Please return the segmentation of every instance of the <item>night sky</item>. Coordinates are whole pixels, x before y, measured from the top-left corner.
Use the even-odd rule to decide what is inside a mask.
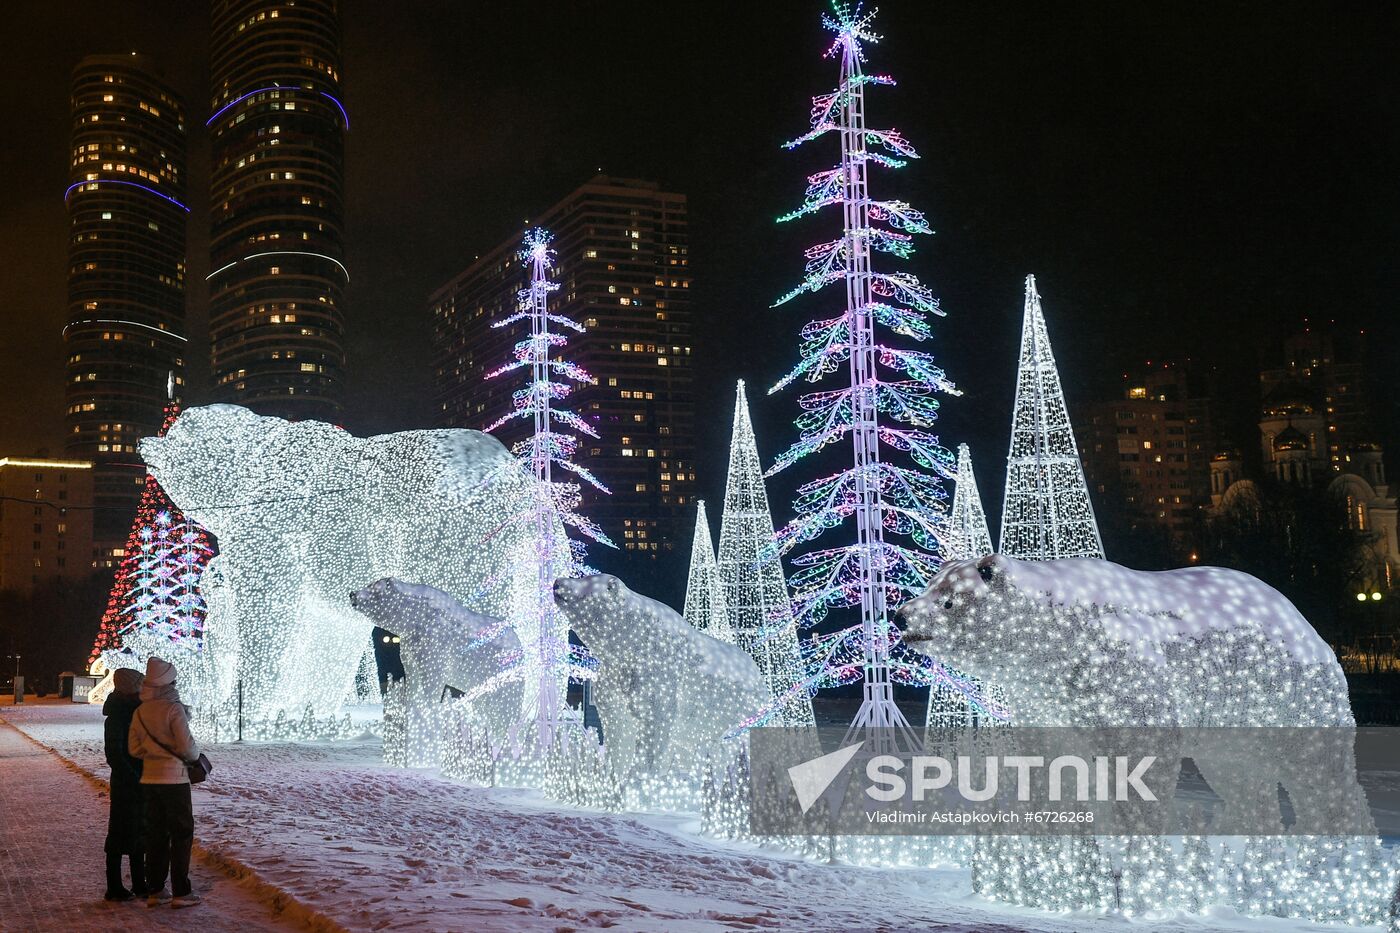
[[[987,511],[998,513],[1025,273],[1036,274],[1070,403],[1116,394],[1123,369],[1147,358],[1190,356],[1219,364],[1248,386],[1261,353],[1306,317],[1368,331],[1394,365],[1400,241],[1400,114],[1396,7],[1386,2],[1032,3],[889,0],[876,23],[887,39],[870,50],[869,70],[893,73],[900,86],[870,93],[870,122],[900,127],[925,157],[900,172],[875,172],[874,195],[905,198],[927,213],[937,231],[906,266],[933,287],[947,309],[932,350],[967,394],[944,403],[943,441],[972,443]],[[777,227],[772,219],[799,203],[805,175],[835,160],[835,140],[789,154],[779,144],[805,130],[809,97],[835,84],[818,2],[648,2],[500,3],[343,0],[345,98],[352,124],[347,141],[350,379],[346,426],[361,434],[430,424],[427,293],[597,171],[655,180],[690,197],[698,378],[702,385],[701,489],[711,500],[721,496],[733,379],[749,378],[764,459],[792,439],[793,394],[765,399],[761,390],[795,361],[795,331],[810,316],[828,316],[839,295],[766,310],[801,275],[803,247],[838,234],[836,214]],[[199,3],[21,2],[7,6],[7,53],[0,61],[0,171],[7,182],[0,223],[0,454],[61,449],[65,272],[69,70],[83,54],[137,49],[156,58],[185,96],[191,136],[190,331],[197,347],[204,336],[207,18]],[[190,402],[201,402],[208,357],[192,353]]]

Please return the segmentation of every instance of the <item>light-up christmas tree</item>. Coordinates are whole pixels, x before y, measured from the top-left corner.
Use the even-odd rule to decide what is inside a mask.
[[[549,745],[561,721],[561,688],[568,676],[572,656],[567,640],[567,624],[554,602],[553,589],[556,578],[585,573],[583,544],[557,535],[557,520],[599,543],[615,546],[595,523],[579,514],[581,483],[555,478],[554,467],[559,467],[605,493],[609,490],[587,469],[571,461],[579,444],[577,436],[556,430],[556,424],[596,439],[597,431],[577,414],[554,404],[570,396],[574,384],[590,384],[593,378],[578,365],[550,357],[552,348],[567,346],[567,337],[551,329],[551,324],[580,333],[586,329],[571,318],[548,311],[548,295],[559,287],[548,278],[554,259],[549,232],[537,228],[526,233],[518,257],[531,268],[530,284],[519,292],[518,311],[492,325],[499,328],[528,320],[530,335],[515,344],[513,361],[485,375],[491,379],[519,369],[528,369],[530,382],[512,394],[513,410],[486,428],[489,432],[517,418],[533,422],[533,433],[513,446],[514,454],[536,479],[536,496],[528,513],[516,518],[535,524],[538,585],[531,628],[537,635],[534,646],[525,645],[526,681],[535,681],[535,718],[539,743]]]
[[[696,629],[722,641],[733,643],[734,637],[729,618],[728,606],[719,576],[711,532],[704,500],[697,500],[696,521],[683,615]]]
[[[717,564],[717,568],[735,642],[754,658],[773,695],[775,705],[764,721],[773,725],[801,726],[814,724],[807,674],[800,654],[788,587],[780,563],[767,555],[774,538],[774,527],[743,382],[738,382],[734,420]]]
[[[864,678],[864,699],[852,726],[909,729],[891,694],[891,654],[899,638],[890,611],[923,590],[935,570],[946,538],[945,494],[938,476],[952,474],[952,457],[926,429],[937,416],[936,392],[957,393],[930,355],[879,341],[877,328],[920,342],[931,336],[929,315],[942,314],[932,293],[910,273],[874,271],[873,252],[906,259],[912,252],[912,235],[932,232],[923,214],[901,200],[874,200],[867,187],[867,167],[899,168],[918,155],[897,130],[872,129],[865,124],[865,88],[895,83],[889,76],[865,74],[863,44],[879,41],[869,27],[873,15],[837,2],[823,22],[836,36],[826,55],[840,60],[840,81],[834,92],[813,98],[810,132],[787,144],[788,149],[834,132],[840,139],[841,164],[809,177],[804,205],[779,221],[797,219],[829,206],[840,206],[844,235],[808,249],[805,279],[776,304],[839,284],[846,294],[844,313],[808,324],[801,330],[801,362],[771,390],[776,391],[801,378],[813,383],[844,369],[846,386],[801,396],[800,440],[776,460],[770,475],[850,435],[855,454],[850,467],[799,487],[795,519],[777,535],[778,550],[788,552],[853,519],[855,542],[805,552],[793,560],[794,611],[799,624],[813,627],[833,609],[860,607],[860,623],[816,640],[809,657],[828,671],[828,682]],[[882,447],[909,455],[922,470],[900,467],[884,460]],[[910,538],[913,548],[886,540],[886,533]]]
[[[974,559],[993,553],[988,526],[974,472],[968,444],[959,444],[957,451],[957,470],[952,508],[949,518],[949,528],[945,559],[950,560]]]
[[[198,579],[214,553],[208,533],[183,515],[148,472],[143,493],[112,587],[89,660],[90,669],[107,652],[116,652],[124,647],[149,649],[153,645],[197,652],[202,644],[205,607],[198,589]],[[180,413],[180,405],[173,400],[167,404],[160,434],[164,435]],[[127,663],[144,666],[145,657],[134,657]]]
[[[966,560],[979,558],[992,553],[990,534],[975,477],[968,445],[960,444],[957,451],[957,473],[945,551],[945,560]],[[978,706],[971,702],[963,689],[945,681],[932,683],[925,721],[928,728],[951,728],[977,724],[989,718]],[[979,693],[986,689],[991,691],[990,700],[1003,709],[1006,704],[1003,692],[994,685],[988,687],[979,680],[956,670],[948,670],[954,678],[966,678],[966,684]]]
[[[1018,559],[1103,558],[1104,554],[1046,327],[1033,274],[1025,279],[1025,306],[999,552]]]

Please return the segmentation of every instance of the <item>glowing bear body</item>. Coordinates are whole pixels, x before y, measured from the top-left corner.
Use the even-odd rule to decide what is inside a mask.
[[[514,621],[522,644],[536,644],[538,634],[527,629],[535,596],[533,524],[509,520],[529,508],[534,486],[505,448],[491,436],[471,430],[415,431],[360,439],[330,424],[265,417],[234,405],[187,408],[163,437],[143,439],[140,452],[162,487],[185,513],[212,532],[219,543],[220,599],[211,601],[206,627],[209,645],[219,647],[215,667],[224,672],[210,698],[215,705],[228,705],[233,683],[242,679],[247,719],[272,718],[279,710],[299,719],[309,706],[318,717],[333,713],[347,694],[372,626],[350,603],[350,594],[386,576],[437,587],[472,611]]]
[[[994,555],[944,564],[925,593],[900,609],[907,624],[904,640],[915,649],[1005,688],[1016,724],[1046,726],[1332,726],[1353,724],[1344,675],[1331,649],[1285,597],[1252,576],[1223,568],[1198,567],[1162,572],[1141,572],[1093,558],[1030,562]]]
[[[1153,726],[1181,728],[1180,756],[1192,758],[1207,782],[1226,804],[1213,826],[1225,827],[1229,820],[1279,822],[1278,785],[1289,791],[1298,819],[1318,828],[1364,820],[1365,799],[1356,783],[1352,762],[1315,730],[1238,732],[1223,754],[1213,727],[1353,727],[1344,673],[1331,650],[1287,599],[1254,577],[1224,568],[1204,567],[1145,573],[1093,558],[1027,562],[994,554],[982,559],[945,563],[926,592],[900,610],[907,624],[903,639],[913,648],[1004,688],[1015,725],[1089,727]],[[1316,776],[1324,773],[1334,776],[1323,789]]]
[[[409,767],[434,767],[440,763],[440,725],[437,713],[442,707],[445,686],[469,695],[502,673],[501,656],[520,650],[516,633],[499,620],[466,609],[448,594],[432,587],[385,578],[353,594],[351,604],[381,628],[400,637],[400,657],[404,668],[406,697],[406,757]],[[523,688],[519,679],[501,682],[470,701],[474,713],[498,741],[519,720]]]
[[[754,660],[742,649],[697,631],[669,606],[631,591],[615,576],[597,575],[579,579],[560,579],[555,586],[556,601],[571,620],[573,629],[599,660],[593,694],[611,757],[618,774],[694,772],[699,755],[720,751],[725,733],[768,703],[771,696]]]

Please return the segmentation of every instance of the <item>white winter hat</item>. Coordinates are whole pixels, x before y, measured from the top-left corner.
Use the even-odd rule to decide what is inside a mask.
[[[176,682],[176,670],[171,664],[157,657],[149,657],[145,677],[145,685],[150,686],[163,686]]]

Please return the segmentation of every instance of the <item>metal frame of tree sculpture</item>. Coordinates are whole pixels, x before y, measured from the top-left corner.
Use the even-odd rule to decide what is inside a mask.
[[[548,295],[560,287],[548,278],[555,258],[550,232],[536,227],[525,234],[517,257],[531,269],[530,285],[518,292],[519,311],[491,325],[500,328],[528,319],[531,333],[513,347],[514,361],[487,373],[486,379],[529,367],[530,382],[512,395],[513,410],[485,428],[489,432],[519,417],[533,421],[533,433],[513,446],[513,453],[538,481],[538,494],[530,513],[517,517],[534,521],[537,527],[539,641],[535,649],[538,666],[537,740],[548,746],[561,722],[558,682],[570,668],[570,647],[551,634],[558,628],[551,621],[559,611],[553,596],[554,581],[560,576],[576,576],[589,571],[584,562],[584,544],[575,540],[556,541],[553,515],[588,538],[609,546],[616,546],[596,524],[578,513],[582,486],[577,482],[556,480],[552,470],[556,464],[606,494],[610,491],[587,469],[571,461],[578,447],[578,437],[555,430],[556,423],[593,438],[600,436],[593,427],[572,411],[553,405],[573,392],[573,384],[591,384],[594,380],[584,369],[570,362],[550,358],[550,348],[567,346],[567,337],[551,330],[552,323],[582,334],[586,328],[571,319],[548,311]]]
[[[889,76],[864,74],[862,44],[880,40],[869,28],[874,14],[837,2],[822,23],[837,35],[826,56],[840,59],[840,82],[833,92],[813,98],[810,131],[785,145],[790,149],[834,131],[841,139],[841,164],[809,177],[804,205],[778,220],[796,219],[830,205],[840,205],[845,219],[841,238],[808,249],[804,281],[774,304],[838,283],[845,284],[846,308],[842,316],[810,323],[801,330],[801,362],[769,391],[778,391],[801,377],[813,383],[849,362],[849,388],[801,396],[800,439],[768,470],[771,476],[850,433],[855,450],[852,467],[800,487],[794,504],[799,516],[777,533],[776,550],[785,553],[854,516],[858,540],[852,545],[809,551],[793,560],[794,612],[804,626],[816,625],[833,608],[861,606],[861,623],[832,635],[817,636],[808,655],[829,671],[828,684],[864,676],[864,700],[851,726],[896,729],[912,743],[912,735],[892,696],[891,671],[906,669],[925,685],[943,673],[892,658],[899,634],[889,617],[891,604],[921,592],[936,569],[945,534],[946,496],[938,476],[952,476],[952,457],[925,428],[937,417],[936,391],[959,394],[929,354],[876,343],[876,325],[920,342],[931,335],[928,314],[942,314],[931,292],[908,272],[881,273],[871,270],[872,250],[906,259],[912,252],[912,235],[933,233],[922,213],[900,200],[872,200],[867,187],[867,165],[898,168],[918,155],[898,131],[869,129],[865,121],[865,86],[895,84]],[[880,443],[907,454],[929,473],[897,466],[881,460]],[[909,536],[918,549],[886,542],[886,532]],[[881,380],[880,365],[900,375],[892,381]]]

